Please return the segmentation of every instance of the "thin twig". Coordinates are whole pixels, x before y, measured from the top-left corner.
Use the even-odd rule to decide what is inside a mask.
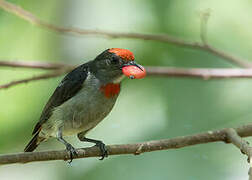
[[[200,19],[201,17],[200,26],[200,37],[202,41],[202,43],[206,46],[208,46],[207,37],[207,25],[210,15],[210,10],[208,9],[206,10],[201,12],[201,16]]]
[[[148,76],[164,77],[169,78],[173,77],[194,78],[201,78],[205,80],[215,79],[232,78],[252,78],[252,69],[245,69],[223,68],[218,68],[214,69],[214,68],[209,69],[205,68],[184,68],[162,67],[146,67],[147,75]],[[66,65],[60,64],[59,68],[58,66],[57,68],[57,64],[52,64],[52,66],[51,67],[49,63],[44,64],[42,63],[37,63],[40,65],[36,65],[36,63],[28,63],[27,67],[26,65],[23,61],[23,63],[15,63],[15,66],[12,65],[14,64],[10,64],[10,67],[18,67],[31,68],[50,69],[48,70],[55,69],[59,69],[42,75],[41,75],[14,81],[11,82],[6,84],[0,85],[0,89],[5,89],[19,84],[26,83],[39,80],[53,78],[53,77],[57,77],[71,71],[75,66]],[[6,63],[5,66],[9,66]],[[30,65],[30,64],[35,64],[31,66]],[[1,63],[0,61],[0,65],[1,67]]]
[[[178,137],[169,139],[159,140],[145,142],[133,144],[111,145],[107,146],[109,156],[110,155],[133,154],[140,154],[146,152],[174,149],[181,148],[194,145],[207,143],[220,141],[227,142],[227,129],[220,129],[222,130],[210,131],[193,135],[185,136]],[[0,155],[0,165],[6,164],[19,163],[25,163],[37,161],[63,160],[68,160],[70,157],[68,153],[64,150],[57,151],[53,151],[33,152],[28,153],[6,154]],[[100,156],[99,148],[95,147],[89,148],[83,148],[77,149],[78,156],[73,158],[79,158],[96,157]],[[235,128],[236,131],[241,137],[252,136],[252,123],[247,125]]]
[[[2,61],[1,59],[0,64],[0,66],[5,67],[23,68],[39,69],[54,70],[60,69],[62,68],[69,67],[69,65],[58,63],[50,63],[39,61]]]
[[[146,68],[148,76],[155,76],[176,77],[186,77],[191,78],[191,77],[207,79],[218,78],[251,78],[252,76],[252,69],[247,69],[225,68],[181,68],[169,67],[147,66]],[[24,68],[38,69],[53,70],[61,70],[67,72],[77,66],[75,65],[70,65],[59,63],[51,63],[35,61],[0,61],[0,67],[3,66],[9,67]]]
[[[59,76],[66,73],[66,71],[58,70],[56,71],[55,71],[48,73],[40,75],[34,76],[29,78],[13,81],[10,82],[6,84],[0,85],[0,89],[6,89],[19,84],[27,83],[33,81],[41,80],[43,79],[47,79]]]
[[[205,80],[214,79],[233,78],[251,78],[252,76],[252,69],[244,69],[224,68],[188,68],[158,67],[146,67],[147,75],[150,76],[170,77],[174,77],[197,78],[202,78]]]
[[[4,0],[0,0],[0,8],[1,8],[10,13],[14,14],[19,17],[35,25],[55,32],[64,33],[69,33],[79,35],[89,35],[102,36],[110,38],[125,38],[132,39],[149,40],[161,42],[166,43],[170,43],[175,45],[184,47],[200,49],[206,51],[224,59],[225,59],[231,63],[237,65],[241,67],[245,67],[247,68],[252,67],[252,65],[249,61],[235,56],[213,47],[209,44],[204,44],[206,43],[185,41],[165,34],[154,34],[132,33],[128,33],[114,32],[94,30],[88,30],[77,28],[69,28],[57,26],[46,22],[41,20],[37,17],[31,13],[16,5],[11,3]],[[204,41],[204,36],[203,39]]]
[[[0,0],[0,7],[6,11],[15,15],[29,22],[30,23],[40,27],[45,28],[49,30],[61,33],[70,33],[78,35],[96,35],[104,36],[108,38],[130,38],[134,39],[151,40],[163,42],[167,43],[171,43],[182,46],[194,46],[196,47],[201,45],[199,43],[189,42],[185,42],[176,38],[166,35],[154,35],[150,34],[134,33],[119,33],[106,31],[92,30],[88,30],[76,28],[70,28],[57,26],[53,24],[51,24],[41,20],[30,12],[25,10],[22,8],[16,5],[11,3],[4,0]]]

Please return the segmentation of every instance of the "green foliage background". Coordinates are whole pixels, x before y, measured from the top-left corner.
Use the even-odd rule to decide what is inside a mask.
[[[122,91],[115,107],[109,116],[90,133],[89,137],[101,139],[107,144],[130,143],[167,138],[227,127],[232,127],[251,122],[252,114],[251,110],[252,102],[251,88],[252,84],[251,80],[237,79],[215,80],[209,80],[182,78],[166,78],[148,77],[142,80],[124,80]],[[199,40],[199,28],[200,20],[199,15],[202,10],[210,9],[211,15],[208,25],[208,38],[210,43],[216,47],[235,55],[248,59],[252,59],[251,46],[252,36],[251,32],[252,2],[248,0],[239,1],[235,0],[189,0],[129,0],[121,1],[111,0],[107,1],[89,0],[45,0],[41,1],[25,0],[12,0],[8,1],[21,6],[46,21],[58,25],[123,32],[164,33],[181,38],[194,41]],[[101,162],[94,158],[76,160],[70,165],[62,161],[9,165],[0,167],[0,179],[45,179],[49,180],[80,179],[116,179],[167,179],[190,180],[247,179],[248,165],[245,158],[234,146],[221,143],[211,143],[181,149],[147,153],[139,156],[126,155],[122,156],[113,156]],[[77,36],[57,34],[30,24],[15,16],[0,10],[0,60],[33,60],[74,64],[80,64],[92,59],[105,49],[113,47],[127,48],[134,52],[137,62],[144,65],[186,67],[232,67],[229,63],[206,52],[150,41],[119,39],[108,39],[92,36]],[[22,151],[24,147],[31,137],[32,129],[39,117],[44,105],[62,77],[53,79],[39,81],[21,85],[5,90],[0,90],[0,153],[12,153]],[[0,83],[3,84],[13,80],[25,78],[44,72],[40,70],[32,70],[0,68]],[[42,144],[37,150],[64,149],[62,145],[55,140],[51,140]],[[89,146],[78,141],[76,137],[67,138],[77,147]]]

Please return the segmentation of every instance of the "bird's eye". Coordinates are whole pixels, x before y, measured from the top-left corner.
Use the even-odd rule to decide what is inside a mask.
[[[114,56],[114,58],[113,56],[111,62],[114,64],[118,63],[119,59],[119,58]]]

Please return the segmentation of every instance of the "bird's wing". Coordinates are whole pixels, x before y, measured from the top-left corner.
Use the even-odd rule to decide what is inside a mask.
[[[83,83],[87,77],[88,75],[88,68],[87,64],[83,64],[67,74],[56,89],[44,108],[39,121],[36,125],[34,129],[32,134],[34,134],[39,130],[40,130],[42,124],[46,122],[50,117],[54,108],[59,106],[75,95],[82,87]]]

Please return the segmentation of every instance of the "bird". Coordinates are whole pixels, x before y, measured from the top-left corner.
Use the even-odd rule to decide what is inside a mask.
[[[24,152],[31,152],[35,150],[40,143],[49,139],[50,138],[55,138],[60,142],[64,144],[70,155],[70,162],[72,162],[74,156],[78,156],[76,149],[68,142],[63,138],[66,136],[77,135],[78,139],[81,141],[94,143],[101,150],[101,160],[108,156],[108,152],[105,144],[100,140],[91,139],[86,137],[86,134],[92,129],[108,115],[114,106],[121,89],[121,82],[125,76],[134,79],[144,78],[146,74],[144,67],[136,63],[134,55],[129,49],[111,48],[105,50],[94,59],[77,67],[67,74],[59,84],[49,99],[42,112],[38,122],[37,122],[32,133],[33,137],[24,149]]]

